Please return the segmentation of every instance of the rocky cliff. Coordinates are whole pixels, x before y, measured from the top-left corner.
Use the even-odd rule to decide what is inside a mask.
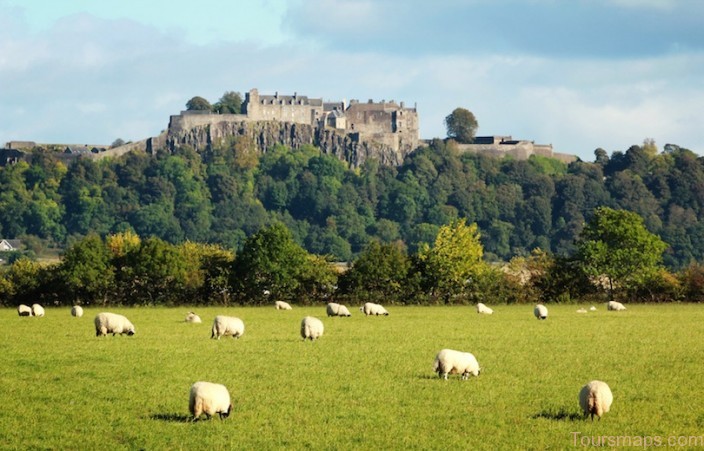
[[[343,131],[331,129],[318,129],[308,125],[274,121],[251,121],[247,120],[233,121],[229,120],[185,127],[181,124],[170,126],[163,143],[170,151],[178,146],[187,145],[200,152],[225,141],[228,137],[241,136],[254,143],[258,151],[262,152],[276,144],[284,145],[295,149],[307,144],[319,147],[324,153],[329,154],[349,163],[351,167],[358,167],[368,158],[376,158],[381,164],[392,165],[400,165],[404,157],[414,149],[404,143],[380,142],[374,140],[374,136],[362,136],[358,133],[347,133]],[[156,140],[148,145],[147,151],[154,150],[160,146],[162,139]]]

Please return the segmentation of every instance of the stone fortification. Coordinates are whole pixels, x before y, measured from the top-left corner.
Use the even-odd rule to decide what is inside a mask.
[[[384,164],[400,164],[405,156],[419,146],[418,116],[416,109],[389,101],[360,103],[352,100],[347,107],[344,102],[324,102],[319,99],[295,95],[260,95],[255,88],[246,94],[243,104],[243,114],[213,114],[191,111],[185,111],[171,117],[165,142],[170,149],[180,145],[188,145],[199,151],[204,151],[231,136],[241,136],[256,144],[258,151],[263,152],[274,144],[280,144],[295,148],[306,144],[318,146],[325,153],[334,155],[356,168],[369,157],[374,157]]]
[[[174,150],[177,146],[187,145],[202,153],[232,137],[242,137],[255,146],[257,151],[262,153],[278,143],[295,149],[307,144],[317,146],[326,154],[333,155],[357,168],[368,158],[374,158],[386,165],[400,165],[405,157],[423,143],[419,138],[419,117],[416,107],[408,108],[404,104],[386,100],[361,102],[357,100],[324,102],[321,98],[294,95],[260,95],[257,89],[251,89],[245,96],[241,114],[214,114],[208,111],[185,111],[170,117],[168,129],[157,136],[110,149],[105,146],[65,146],[60,149],[62,158],[71,159],[78,157],[99,158],[118,156],[130,151],[142,151],[150,153],[163,148]],[[482,153],[500,158],[506,156],[522,160],[537,155],[555,158],[568,163],[576,160],[576,156],[553,152],[552,145],[542,145],[526,140],[515,140],[510,136],[484,136],[476,138],[474,143],[457,145],[460,152]],[[38,145],[30,141],[11,141],[0,159],[8,165],[26,157],[25,150]],[[16,155],[16,149],[21,149],[22,156]]]
[[[457,148],[461,152],[476,153],[480,153],[492,156],[498,158],[502,158],[508,156],[518,160],[527,160],[530,156],[535,155],[553,158],[557,159],[566,163],[570,163],[577,160],[576,156],[567,154],[554,152],[552,144],[536,144],[532,141],[524,140],[515,140],[510,136],[482,136],[476,137],[473,144],[458,144]]]

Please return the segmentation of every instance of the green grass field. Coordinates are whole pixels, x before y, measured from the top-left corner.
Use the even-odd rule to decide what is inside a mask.
[[[70,317],[70,308],[48,308],[45,318],[18,317],[14,309],[0,309],[0,385],[0,448],[5,449],[438,449],[562,449],[593,436],[704,436],[704,305],[630,305],[626,312],[608,312],[601,304],[598,311],[577,315],[575,306],[550,306],[550,319],[540,322],[532,316],[532,306],[495,306],[494,316],[477,315],[472,307],[389,307],[390,317],[365,317],[352,305],[352,318],[326,318],[325,307],[296,307],[291,311],[277,311],[273,308],[195,308],[204,324],[183,323],[188,308],[108,309],[125,315],[135,324],[137,335],[96,338],[92,319],[101,309],[87,309],[83,318]],[[188,395],[190,385],[199,379],[226,384],[233,399],[234,412],[227,420],[189,422]],[[483,370],[480,376],[462,382],[456,374],[445,382],[432,372],[433,357],[442,347],[474,352]],[[613,406],[600,422],[583,420],[578,407],[578,390],[591,379],[605,380],[615,394]],[[216,313],[242,317],[247,329],[241,339],[210,340],[210,326]],[[302,342],[298,326],[305,315],[316,315],[325,323],[325,335],[317,342]]]

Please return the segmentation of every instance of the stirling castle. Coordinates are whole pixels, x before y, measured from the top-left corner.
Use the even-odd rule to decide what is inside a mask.
[[[303,145],[315,145],[325,153],[336,156],[357,168],[368,158],[374,158],[387,165],[400,165],[406,155],[425,142],[419,138],[419,116],[415,105],[411,108],[391,100],[361,102],[357,100],[326,102],[319,98],[297,95],[260,95],[257,89],[251,89],[245,96],[241,114],[218,114],[207,111],[189,110],[170,117],[168,128],[159,135],[111,149],[107,146],[39,145],[30,141],[11,141],[0,152],[0,166],[21,159],[23,152],[35,146],[56,148],[68,159],[83,155],[95,158],[120,155],[132,151],[144,151],[151,153],[163,148],[172,150],[179,146],[189,146],[200,152],[206,151],[232,137],[243,137],[261,153],[276,143],[296,149]],[[566,162],[574,161],[575,156],[553,152],[552,145],[541,145],[525,140],[515,140],[508,136],[477,137],[474,144],[457,145],[459,152],[483,153],[498,157],[509,155],[517,159],[526,159],[533,154],[556,158]]]

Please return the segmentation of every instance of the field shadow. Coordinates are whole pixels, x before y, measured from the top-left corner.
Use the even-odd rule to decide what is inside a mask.
[[[150,419],[168,422],[189,422],[191,419],[190,415],[183,414],[179,413],[159,413],[150,415]]]
[[[531,418],[535,419],[540,418],[557,421],[579,421],[583,420],[584,416],[577,412],[571,411],[564,407],[557,409],[546,409],[539,412],[531,417]]]

